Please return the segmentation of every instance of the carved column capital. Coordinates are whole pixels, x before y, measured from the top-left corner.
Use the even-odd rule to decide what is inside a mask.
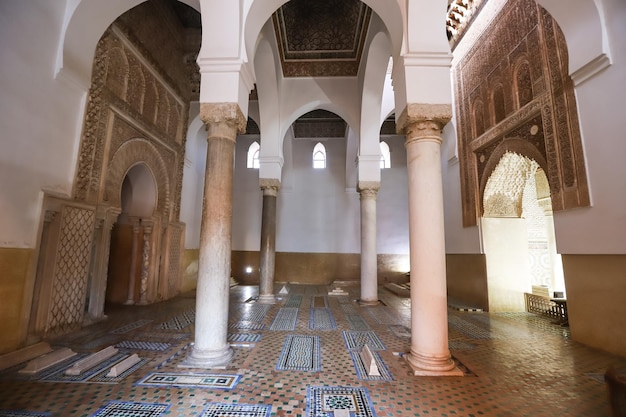
[[[132,229],[134,234],[138,234],[141,229],[141,220],[139,217],[133,216],[129,216],[128,218],[128,222],[129,222],[133,229]]]
[[[357,185],[357,190],[359,193],[361,199],[368,198],[375,199],[378,191],[380,187],[380,183],[376,181],[359,181]]]
[[[208,138],[216,137],[225,138],[235,141],[237,135],[245,133],[247,121],[240,108],[237,103],[201,103],[200,108],[200,118],[207,127],[208,133]]]
[[[153,232],[154,224],[154,222],[155,221],[142,219],[141,224],[143,226],[144,234],[149,235]]]
[[[266,178],[262,178],[258,181],[260,182],[260,187],[263,191],[263,196],[267,195],[276,197],[279,190],[280,190],[281,184],[278,179]]]
[[[429,140],[441,143],[441,132],[446,124],[451,120],[452,114],[452,109],[450,104],[430,104],[412,103],[407,106],[398,119],[397,128],[397,132],[406,136],[406,140],[405,145],[418,140]]]

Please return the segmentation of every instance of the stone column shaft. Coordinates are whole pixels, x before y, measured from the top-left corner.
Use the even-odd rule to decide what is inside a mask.
[[[263,200],[260,254],[260,272],[259,303],[271,304],[275,303],[274,288],[275,260],[276,217],[277,194],[279,187],[278,180],[262,180]]]
[[[90,293],[88,311],[90,318],[94,320],[100,320],[106,318],[104,311],[108,270],[108,266],[110,251],[111,231],[119,213],[119,211],[110,208],[105,211],[103,217],[102,224],[96,236],[96,241],[92,281],[90,287]]]
[[[376,182],[376,184],[359,184],[360,204],[361,244],[361,296],[359,301],[361,305],[375,305],[379,304],[378,295],[377,262],[377,238],[376,197],[379,186]]]
[[[150,258],[151,251],[151,247],[150,243],[153,229],[153,225],[150,221],[147,225],[144,221],[143,245],[142,254],[141,283],[140,281],[140,299],[138,304],[142,305],[146,305],[148,302],[147,297],[147,293],[149,276],[151,259]]]
[[[125,303],[127,305],[131,305],[135,303],[134,299],[135,285],[136,280],[137,258],[138,246],[139,238],[139,234],[141,227],[139,223],[139,219],[131,219],[132,229],[132,244],[131,261],[129,277],[129,281],[128,294],[127,299]]]
[[[232,203],[234,156],[237,132],[244,132],[245,120],[236,103],[201,104],[201,117],[208,128],[208,143],[199,254],[199,266],[196,301],[195,341],[193,348],[181,366],[185,367],[208,368],[225,367],[232,359],[233,351],[227,340],[229,295],[231,267]]]
[[[449,105],[410,105],[401,117],[401,126],[406,135],[407,163],[409,187],[409,217],[411,305],[411,352],[406,358],[415,375],[463,375],[451,358],[448,346],[447,302],[444,227],[443,196],[440,153],[441,143],[441,130],[451,118],[451,109]]]

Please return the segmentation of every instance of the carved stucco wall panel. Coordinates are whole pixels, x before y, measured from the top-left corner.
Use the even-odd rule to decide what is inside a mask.
[[[459,145],[464,226],[475,225],[483,210],[482,206],[484,186],[491,172],[485,166],[509,138],[524,141],[530,146],[514,145],[529,158],[534,159],[531,154],[538,156],[550,184],[553,209],[558,210],[589,205],[589,197],[573,85],[567,71],[567,47],[561,31],[547,12],[531,0],[510,0],[492,23],[455,65],[453,75],[458,117],[457,130]]]
[[[159,41],[144,39],[158,23],[164,12],[159,4],[147,2],[131,11],[142,16],[142,20],[124,16],[110,26],[99,41],[95,53],[91,87],[88,94],[75,183],[73,193],[73,199],[118,212],[121,208],[121,190],[124,178],[130,168],[138,164],[144,164],[154,177],[157,190],[157,203],[151,220],[155,226],[150,248],[150,282],[147,295],[151,300],[176,295],[181,273],[176,273],[182,252],[181,241],[185,226],[179,222],[186,128],[188,115],[189,99],[192,93],[188,68],[181,59],[186,52],[180,44],[183,33],[169,33],[181,29],[168,24],[160,28]],[[85,304],[84,294],[74,297],[72,303]],[[106,273],[97,275],[106,281]],[[162,261],[167,269],[159,269]],[[167,290],[162,293],[157,287]],[[129,22],[135,26],[128,27]]]
[[[90,91],[86,114],[74,195],[76,199],[98,203],[106,202],[105,193],[102,187],[106,180],[105,167],[109,165],[109,159],[125,141],[131,138],[143,137],[154,143],[171,171],[167,177],[174,186],[182,185],[182,164],[184,149],[184,122],[188,107],[183,104],[182,98],[173,96],[170,88],[163,85],[164,80],[157,79],[153,71],[148,68],[149,63],[146,57],[138,57],[125,39],[121,30],[116,30],[114,25],[103,37],[98,45],[95,61],[92,87]],[[131,75],[138,78],[138,82],[128,82]],[[122,119],[132,121],[132,126],[122,121]],[[113,70],[115,65],[120,65],[122,69]],[[180,189],[174,195],[180,195]]]

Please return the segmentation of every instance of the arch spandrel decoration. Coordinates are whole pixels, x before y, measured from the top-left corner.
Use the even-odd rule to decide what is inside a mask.
[[[110,206],[121,208],[121,193],[123,181],[126,174],[133,166],[139,163],[144,163],[154,176],[157,189],[157,202],[155,211],[163,215],[169,220],[171,203],[170,200],[170,181],[168,175],[166,164],[155,147],[146,140],[142,139],[133,139],[124,143],[115,153],[112,157],[108,169],[108,173],[105,188],[104,198]]]

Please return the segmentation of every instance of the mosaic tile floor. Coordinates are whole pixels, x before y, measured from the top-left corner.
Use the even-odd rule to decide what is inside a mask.
[[[449,310],[449,345],[454,358],[468,370],[465,377],[414,377],[401,355],[410,349],[410,302],[381,287],[378,295],[385,305],[377,307],[361,307],[354,301],[360,296],[358,287],[346,287],[349,296],[328,296],[329,287],[288,285],[289,294],[279,295],[277,305],[263,306],[245,302],[257,296],[257,287],[236,286],[231,289],[229,332],[235,354],[227,369],[213,370],[178,368],[193,343],[195,299],[192,294],[184,294],[172,300],[148,306],[111,306],[106,309],[109,319],[48,342],[55,348],[70,347],[82,357],[110,345],[120,346],[120,355],[138,354],[142,362],[114,380],[89,375],[83,382],[49,379],[56,369],[28,378],[18,377],[17,372],[23,365],[0,372],[0,416],[93,417],[97,416],[240,417],[294,416],[303,417],[348,415],[361,417],[424,416],[434,417],[481,416],[583,416],[596,417],[609,416],[607,390],[601,376],[610,364],[625,371],[626,360],[584,346],[572,340],[568,329],[537,316],[524,313],[490,313]],[[357,354],[359,346],[366,343],[371,347],[382,376],[368,379]],[[237,379],[231,387],[215,386],[203,378],[223,376]],[[297,351],[304,352],[310,363],[306,371],[288,367],[298,362]],[[285,346],[297,334],[297,342],[313,339],[313,344],[301,343],[292,352]],[[315,309],[328,314],[316,315]]]

